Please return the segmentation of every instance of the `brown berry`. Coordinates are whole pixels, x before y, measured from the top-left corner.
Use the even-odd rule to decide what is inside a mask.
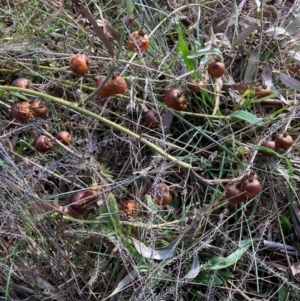
[[[75,74],[79,75],[83,75],[88,72],[88,57],[84,54],[76,54],[71,56],[69,63],[70,68]]]
[[[24,122],[30,120],[28,119],[32,118],[32,113],[30,109],[30,103],[26,101],[18,101],[11,105],[11,113],[13,118],[19,121],[20,121]]]
[[[142,113],[141,124],[145,126],[146,127],[150,128],[154,128],[158,126],[159,124],[159,122],[157,118],[157,113],[153,110],[149,110]]]
[[[14,80],[11,85],[12,86],[20,88],[30,88],[31,84],[30,80],[26,78],[18,78]]]
[[[193,79],[192,81],[187,83],[187,87],[190,91],[194,93],[198,93],[204,88],[204,84],[203,81],[199,80],[195,80]]]
[[[260,99],[271,95],[272,94],[272,90],[266,85],[261,85],[255,88],[255,95],[256,99]]]
[[[170,108],[172,108],[176,110],[182,111],[186,110],[186,104],[184,96],[182,93],[182,91],[176,88],[170,88],[164,92],[164,103]]]
[[[169,204],[171,202],[172,198],[172,197],[169,191],[169,187],[166,184],[160,183],[158,184],[157,184],[152,188],[150,193],[151,195],[151,197],[154,203],[161,206],[165,206]]]
[[[51,140],[47,136],[41,135],[37,137],[36,137],[33,142],[33,146],[36,150],[36,151],[44,153],[52,148],[52,144]]]
[[[300,69],[300,65],[296,63],[293,63],[288,66],[288,70],[293,73],[298,73],[298,72]]]
[[[286,133],[281,133],[283,134],[280,134],[276,137],[275,142],[277,148],[281,148],[285,150],[289,149],[292,145],[293,145],[294,141],[292,137]]]
[[[30,103],[30,109],[34,117],[41,117],[39,118],[45,117],[48,111],[48,108],[44,101],[41,100],[41,99],[37,99]]]
[[[261,184],[259,180],[257,179],[252,179],[248,178],[250,179],[246,179],[242,182],[241,189],[241,190],[245,192],[247,196],[251,197],[255,197],[256,196],[260,193],[261,189]]]
[[[56,139],[65,145],[69,145],[72,141],[72,137],[69,132],[65,131],[61,131],[57,134]]]
[[[211,77],[216,78],[220,77],[224,74],[225,70],[225,65],[223,63],[219,62],[213,62],[209,64],[208,67],[207,71]]]
[[[102,97],[108,97],[119,94],[124,93],[127,89],[127,84],[124,78],[120,76],[113,75],[104,85],[98,92],[98,95]],[[104,81],[105,79],[105,77],[102,77],[98,78],[95,84],[95,88],[99,87]]]
[[[136,52],[143,52],[147,50],[149,48],[150,44],[149,39],[147,35],[143,29],[141,29],[131,33],[128,39],[128,50]]]
[[[71,206],[72,209],[78,212],[83,212],[89,204],[93,203],[94,202],[98,199],[97,192],[96,190],[85,190],[87,191],[78,192],[74,194],[70,197],[69,201],[72,205]]]
[[[277,147],[275,141],[268,140],[263,142],[262,142],[261,146],[268,148],[274,151],[278,150],[277,149]],[[269,157],[273,156],[273,153],[266,151],[261,150],[260,153],[264,156]]]
[[[226,192],[225,194],[226,198],[229,202],[233,204],[237,204],[241,203],[246,200],[246,196],[245,192],[242,191],[237,188],[236,185],[231,185],[226,188]]]
[[[125,212],[127,214],[131,216],[132,216],[136,215],[139,209],[139,203],[135,200],[126,200],[121,203],[121,210]]]

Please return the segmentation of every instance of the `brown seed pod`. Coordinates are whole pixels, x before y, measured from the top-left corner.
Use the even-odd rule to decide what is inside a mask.
[[[288,70],[293,73],[298,73],[298,72],[300,69],[300,65],[296,63],[293,63],[288,66]]]
[[[70,68],[75,74],[79,75],[83,75],[88,72],[88,57],[84,54],[76,54],[71,56],[69,63]]]
[[[176,110],[183,111],[186,109],[186,105],[184,96],[182,93],[182,91],[176,88],[170,88],[164,92],[164,102],[167,106]]]
[[[237,204],[241,203],[246,200],[246,195],[244,191],[239,190],[236,186],[237,185],[231,185],[226,188],[226,190],[225,195],[227,200],[231,203],[233,204]]]
[[[127,84],[124,78],[120,76],[114,75],[104,84],[104,86],[98,91],[98,95],[102,97],[109,97],[114,95],[121,94],[125,92],[127,88]],[[105,77],[102,77],[98,78],[95,84],[95,88],[99,87],[104,81],[105,79]]]
[[[69,132],[65,131],[61,131],[57,134],[56,139],[65,145],[69,145],[72,141],[72,137]]]
[[[19,121],[25,122],[26,121],[33,117],[32,113],[30,109],[30,103],[26,101],[18,101],[11,105],[11,113],[13,118]]]
[[[149,39],[147,35],[143,29],[141,29],[131,33],[128,39],[128,50],[136,52],[144,52],[149,48],[150,44]]]
[[[34,117],[41,117],[39,118],[45,117],[48,111],[48,108],[44,101],[40,99],[37,99],[30,103],[30,109]]]
[[[256,99],[260,99],[268,96],[272,94],[272,90],[266,85],[261,85],[255,88],[255,95]]]
[[[211,77],[216,78],[220,77],[224,74],[225,70],[225,65],[223,63],[219,62],[213,62],[209,64],[208,67],[207,71]]]
[[[193,79],[192,81],[187,83],[187,87],[191,92],[195,93],[199,93],[204,87],[205,86],[203,81],[199,80],[197,80]]]
[[[20,88],[30,88],[31,86],[31,81],[29,79],[25,78],[18,78],[14,80],[11,85],[12,86]]]
[[[292,137],[286,133],[281,133],[283,134],[280,134],[276,137],[275,142],[277,148],[281,148],[285,150],[289,149],[293,145],[294,141]]]
[[[169,204],[171,202],[172,198],[172,197],[169,191],[169,187],[166,184],[160,183],[158,184],[157,184],[153,187],[152,188],[150,193],[151,195],[151,197],[154,203],[161,206],[165,206]]]
[[[254,179],[248,178],[250,179],[245,179],[242,183],[241,187],[241,191],[243,191],[245,192],[247,196],[251,197],[255,197],[256,196],[260,193],[261,189],[261,184],[259,180],[258,179]]]
[[[125,212],[127,214],[131,216],[135,216],[137,213],[140,207],[138,202],[135,200],[126,200],[121,203],[121,210]]]
[[[52,144],[51,140],[47,136],[41,135],[37,137],[36,137],[33,142],[32,144],[36,151],[44,153],[52,148]]]
[[[276,145],[275,141],[267,140],[269,141],[266,141],[262,142],[261,146],[274,150],[272,151],[276,151],[278,149]],[[268,157],[272,157],[273,155],[272,153],[265,151],[260,151],[260,153],[264,156]]]
[[[156,111],[152,110],[149,110],[142,113],[141,124],[145,126],[146,127],[150,128],[154,128],[158,126],[159,124],[159,122],[157,118],[157,114]]]
[[[98,191],[91,189],[93,190],[88,190],[80,192],[78,192],[74,194],[70,197],[69,201],[72,205],[71,206],[72,209],[78,212],[83,212],[89,204],[90,204],[94,202],[98,199],[97,192]]]

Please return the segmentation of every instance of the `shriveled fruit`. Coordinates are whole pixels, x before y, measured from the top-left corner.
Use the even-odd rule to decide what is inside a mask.
[[[203,81],[199,80],[195,80],[193,79],[192,81],[187,83],[187,87],[191,92],[198,93],[204,88],[204,84]]]
[[[71,206],[72,209],[78,212],[83,212],[89,204],[90,204],[94,202],[98,199],[97,192],[98,191],[91,189],[93,190],[88,190],[80,192],[78,192],[74,194],[70,197],[69,201],[72,205]]]
[[[32,113],[30,109],[30,103],[26,101],[18,101],[11,105],[11,113],[13,118],[19,121],[25,122],[26,121],[33,117]]]
[[[136,52],[144,52],[149,48],[150,44],[149,39],[147,35],[143,29],[141,29],[131,33],[128,39],[128,50]]]
[[[88,72],[88,57],[84,54],[76,54],[71,56],[69,63],[70,68],[75,74],[79,75],[83,75]]]
[[[281,148],[285,150],[289,149],[293,145],[294,141],[292,137],[286,133],[281,133],[283,134],[280,134],[276,137],[275,142],[277,148]]]
[[[113,75],[104,85],[98,92],[98,95],[102,97],[109,97],[115,95],[120,94],[125,92],[127,88],[127,84],[124,78],[120,76],[116,75]],[[105,77],[102,77],[98,78],[95,84],[95,88],[99,87],[104,81],[105,79]]]
[[[39,118],[45,117],[48,111],[48,108],[44,101],[40,99],[37,99],[30,103],[30,109],[34,117],[41,117]]]
[[[224,74],[225,70],[225,65],[223,63],[219,62],[213,62],[209,64],[208,67],[207,71],[211,77],[216,78],[220,77]]]
[[[293,73],[298,73],[298,72],[300,69],[300,65],[296,63],[293,63],[288,66],[288,70]]]
[[[36,137],[33,142],[33,146],[36,150],[36,151],[44,153],[52,148],[52,143],[49,137],[43,135],[39,135],[41,136]]]
[[[149,110],[142,113],[141,124],[145,126],[146,127],[150,128],[154,128],[158,126],[159,124],[159,122],[157,118],[157,113],[153,110]]]
[[[261,189],[261,184],[259,180],[258,179],[254,179],[248,178],[250,179],[246,179],[242,182],[241,189],[241,190],[245,192],[247,196],[251,197],[255,197],[256,196],[260,193]]]
[[[57,134],[56,139],[65,145],[69,145],[72,141],[72,137],[69,132],[65,131],[61,131]]]
[[[255,88],[255,95],[256,99],[260,99],[271,95],[272,94],[272,90],[266,85],[261,85]]]
[[[138,202],[135,200],[126,200],[121,203],[121,207],[120,205],[122,211],[131,216],[135,216],[139,209],[139,207],[140,207]]]
[[[164,102],[167,106],[176,110],[182,111],[186,110],[186,104],[184,96],[181,90],[180,90],[176,88],[170,88],[164,92]]]
[[[11,85],[12,86],[20,88],[30,88],[31,84],[31,81],[29,79],[25,78],[18,78],[14,80]]]
[[[268,140],[261,143],[262,146],[270,149],[274,151],[276,151],[278,149],[276,145],[275,141]],[[264,156],[269,157],[273,156],[273,154],[267,151],[262,151],[264,150],[260,151],[260,153]]]
[[[151,195],[151,197],[154,203],[161,206],[165,206],[169,204],[171,202],[172,198],[172,197],[169,191],[169,187],[165,184],[164,183],[160,183],[158,184],[157,184],[152,188],[150,193]]]
[[[244,191],[239,190],[236,186],[237,185],[233,185],[235,184],[231,185],[226,188],[226,192],[225,194],[226,198],[229,202],[233,204],[237,204],[241,203],[246,200],[246,195]]]

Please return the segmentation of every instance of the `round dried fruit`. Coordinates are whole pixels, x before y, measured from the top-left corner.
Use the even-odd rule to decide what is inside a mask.
[[[26,122],[24,121],[28,121],[31,117],[32,119],[32,113],[30,109],[30,103],[25,101],[18,101],[11,105],[11,111],[12,117],[19,121]]]
[[[44,153],[45,152],[46,152],[52,148],[52,143],[49,137],[43,135],[39,135],[41,136],[36,137],[33,142],[33,146],[36,150],[36,151]]]
[[[136,52],[143,52],[147,50],[149,48],[150,44],[149,40],[147,35],[143,29],[141,29],[131,33],[128,39],[128,50]]]
[[[169,204],[171,202],[172,198],[172,197],[169,191],[169,187],[166,184],[160,183],[158,184],[157,184],[152,188],[150,193],[151,195],[151,197],[154,203],[161,206],[165,206]]]

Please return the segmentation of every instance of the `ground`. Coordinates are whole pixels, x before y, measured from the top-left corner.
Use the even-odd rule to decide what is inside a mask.
[[[0,93],[0,300],[169,300],[191,301],[206,300],[300,300],[298,251],[300,232],[300,205],[298,194],[300,164],[298,131],[300,78],[299,25],[299,1],[145,1],[16,1],[1,1]]]

